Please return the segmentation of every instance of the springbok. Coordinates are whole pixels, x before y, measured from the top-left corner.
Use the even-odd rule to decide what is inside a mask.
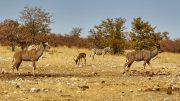
[[[76,59],[74,58],[73,58],[76,64],[80,64],[78,63],[82,62],[82,57],[84,60],[85,65],[86,63],[86,54],[84,53],[79,53]]]

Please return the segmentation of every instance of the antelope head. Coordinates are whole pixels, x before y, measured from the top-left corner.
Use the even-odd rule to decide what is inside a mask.
[[[76,60],[74,55],[73,59],[77,65],[78,60],[77,58]]]

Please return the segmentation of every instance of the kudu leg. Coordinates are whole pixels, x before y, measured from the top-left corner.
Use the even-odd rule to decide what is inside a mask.
[[[129,72],[130,67],[134,61],[129,61],[125,63],[124,68],[123,75],[125,72]]]
[[[94,60],[94,55],[92,55],[92,60]]]
[[[144,61],[143,66],[143,70],[142,68],[144,74],[145,71],[146,63],[148,62]]]
[[[17,62],[15,62],[12,67],[12,71],[14,74],[14,70],[17,66]]]
[[[18,72],[19,68],[19,67],[22,61],[16,61],[13,66],[12,69],[13,74],[14,72],[15,67]]]
[[[18,72],[19,71],[19,67],[22,62],[21,60],[20,63],[19,61],[16,68]]]
[[[131,66],[134,61],[130,61],[129,63],[128,61],[128,66],[127,71],[128,73]]]
[[[84,58],[84,62],[86,65],[86,58]]]
[[[152,73],[153,75],[154,73],[152,66],[150,62],[148,62],[146,63],[150,66]]]
[[[143,67],[145,70],[146,64],[148,62],[145,61],[144,60]]]
[[[124,64],[124,67],[123,74],[126,72],[127,62]]]
[[[33,60],[33,76],[35,76],[36,64],[35,60],[34,62]]]
[[[91,57],[92,55],[92,60],[94,60],[95,53],[92,53]]]
[[[14,70],[17,66],[17,63],[15,62],[12,67],[12,71],[14,75]]]

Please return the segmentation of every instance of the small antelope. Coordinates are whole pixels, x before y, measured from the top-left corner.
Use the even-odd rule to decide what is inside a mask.
[[[84,60],[85,65],[86,63],[86,54],[84,53],[79,53],[79,54],[75,60],[75,57],[73,58],[76,64],[80,64],[78,63],[82,62],[82,57]]]

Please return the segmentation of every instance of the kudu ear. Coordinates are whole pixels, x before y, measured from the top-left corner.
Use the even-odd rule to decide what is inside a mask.
[[[48,46],[49,45],[48,42],[43,43]]]
[[[43,42],[44,46],[46,46],[50,48],[51,47],[48,42],[44,42],[44,44]]]

